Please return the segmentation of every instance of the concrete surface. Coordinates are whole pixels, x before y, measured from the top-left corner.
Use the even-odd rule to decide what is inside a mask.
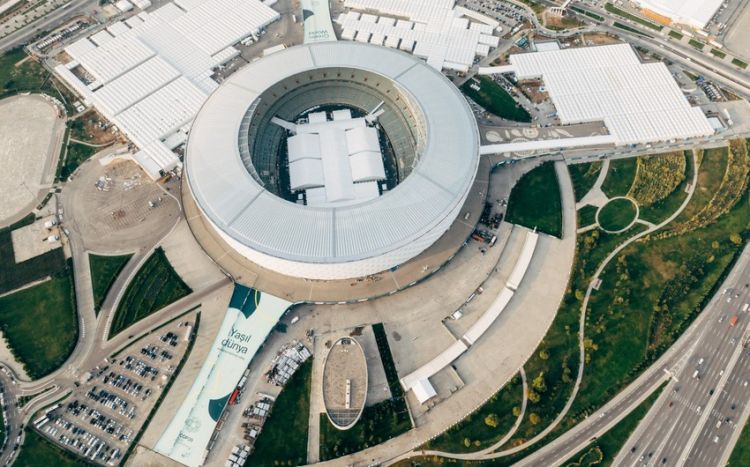
[[[0,226],[9,224],[23,217],[37,205],[54,180],[55,170],[65,129],[64,120],[58,117],[58,109],[50,100],[40,95],[19,95],[0,100],[0,197],[3,201],[0,205]]]

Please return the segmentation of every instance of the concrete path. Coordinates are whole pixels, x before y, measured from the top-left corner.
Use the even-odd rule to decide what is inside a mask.
[[[607,175],[610,161],[609,159],[602,160],[602,165],[596,181],[589,191],[576,205],[576,209],[579,209],[584,206],[589,205],[600,207],[605,205],[610,200],[604,193],[601,188]]]
[[[555,316],[566,289],[575,250],[575,204],[570,177],[564,162],[559,160],[555,165],[560,183],[563,209],[563,238],[559,240],[542,234],[535,254],[525,278],[510,303],[497,320],[475,345],[452,365],[465,382],[464,386],[420,416],[418,426],[408,432],[380,445],[328,462],[323,465],[337,465],[385,463],[405,455],[419,455],[410,451],[445,431],[488,400],[519,371],[545,335]],[[492,301],[492,295],[498,293],[515,261],[518,251],[514,248],[507,253],[513,257],[501,262],[498,272],[490,279],[491,283],[477,300]],[[508,350],[500,355],[495,350],[500,346]],[[514,227],[520,234],[525,228]],[[402,336],[402,341],[407,340],[409,336]]]

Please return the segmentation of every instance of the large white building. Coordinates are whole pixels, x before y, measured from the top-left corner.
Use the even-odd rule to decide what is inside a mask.
[[[406,53],[386,48],[347,42],[323,42],[290,48],[251,63],[231,76],[211,95],[193,122],[186,149],[186,173],[191,195],[215,232],[241,255],[266,268],[290,276],[324,280],[360,277],[396,267],[421,253],[445,233],[458,216],[472,186],[479,162],[479,134],[473,114],[464,97],[440,72]],[[313,200],[302,191],[322,186],[328,195]],[[352,196],[351,190],[362,184],[372,183],[363,196]],[[389,160],[389,181],[381,182],[383,160]],[[305,170],[293,168],[303,159],[310,165]],[[318,129],[299,131],[312,120]],[[380,161],[373,157],[381,147],[386,153]],[[353,120],[343,113],[344,108],[355,114]],[[334,167],[323,168],[333,160]],[[375,132],[380,143],[376,148]]]
[[[721,5],[724,0],[637,0],[637,3],[643,8],[654,12],[660,15],[670,18],[673,22],[683,24],[698,29],[703,29],[713,16]]]
[[[192,120],[209,94],[219,86],[212,78],[214,68],[237,56],[239,52],[233,45],[279,18],[279,14],[259,0],[176,0],[150,12],[141,12],[71,44],[64,49],[71,60],[54,68],[56,73],[81,95],[85,103],[92,105],[123,132],[138,148],[134,158],[152,178],[158,178],[161,173],[180,166],[179,158],[171,150],[184,143]]]

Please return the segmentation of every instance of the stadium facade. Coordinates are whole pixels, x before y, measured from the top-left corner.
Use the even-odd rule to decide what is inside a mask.
[[[187,145],[185,163],[189,190],[207,223],[237,252],[254,263],[287,276],[324,280],[336,280],[366,276],[396,267],[421,253],[443,235],[458,217],[475,178],[479,161],[479,133],[472,111],[459,90],[438,71],[407,53],[367,44],[334,42],[302,45],[278,52],[252,63],[232,75],[210,96],[193,122]]]

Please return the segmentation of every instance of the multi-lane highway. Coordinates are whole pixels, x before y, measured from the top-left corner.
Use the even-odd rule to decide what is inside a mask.
[[[708,412],[713,424],[703,423],[715,428],[717,421],[716,414],[728,411],[735,415],[724,415],[724,420],[729,416],[734,426],[750,396],[750,383],[744,387],[745,376],[750,381],[750,359],[740,340],[744,330],[750,325],[750,312],[740,312],[736,326],[728,324],[735,313],[746,302],[750,302],[750,289],[743,286],[750,281],[750,247],[746,247],[721,289],[690,327],[660,359],[600,410],[554,441],[522,460],[518,465],[558,465],[612,428],[665,380],[672,379],[647,416],[627,443],[614,465],[676,465],[682,454],[681,449],[694,445],[696,450],[703,445],[705,438],[713,442],[710,430],[691,441],[693,427],[697,430],[700,417]],[[679,465],[719,465],[718,460],[726,449],[731,449],[728,434],[724,434],[723,450],[708,462],[688,462]],[[698,389],[689,385],[697,381],[692,378],[701,357],[703,358],[701,379],[702,383],[715,382],[710,388],[706,383]],[[686,418],[669,433],[676,415],[684,411]],[[731,290],[732,300],[727,304],[728,293],[720,293],[726,288]],[[697,451],[691,449],[686,460],[691,461]],[[718,397],[724,390],[728,390],[726,400]],[[680,435],[682,440],[670,442],[671,437]],[[720,386],[721,380],[726,374],[726,386]],[[718,396],[713,404],[708,403],[713,395]],[[725,400],[728,408],[718,402]],[[730,410],[733,403],[736,410]]]
[[[750,266],[744,266],[737,280],[715,297],[704,312],[710,315],[699,335],[696,344],[684,356],[685,364],[675,372],[675,377],[620,453],[617,463],[626,466],[647,465],[687,465],[694,466],[717,465],[725,451],[731,448],[729,441],[733,431],[739,429],[737,420],[750,399],[750,355],[745,345],[750,326],[750,315],[745,304],[750,302]],[[736,324],[732,325],[736,316]]]

